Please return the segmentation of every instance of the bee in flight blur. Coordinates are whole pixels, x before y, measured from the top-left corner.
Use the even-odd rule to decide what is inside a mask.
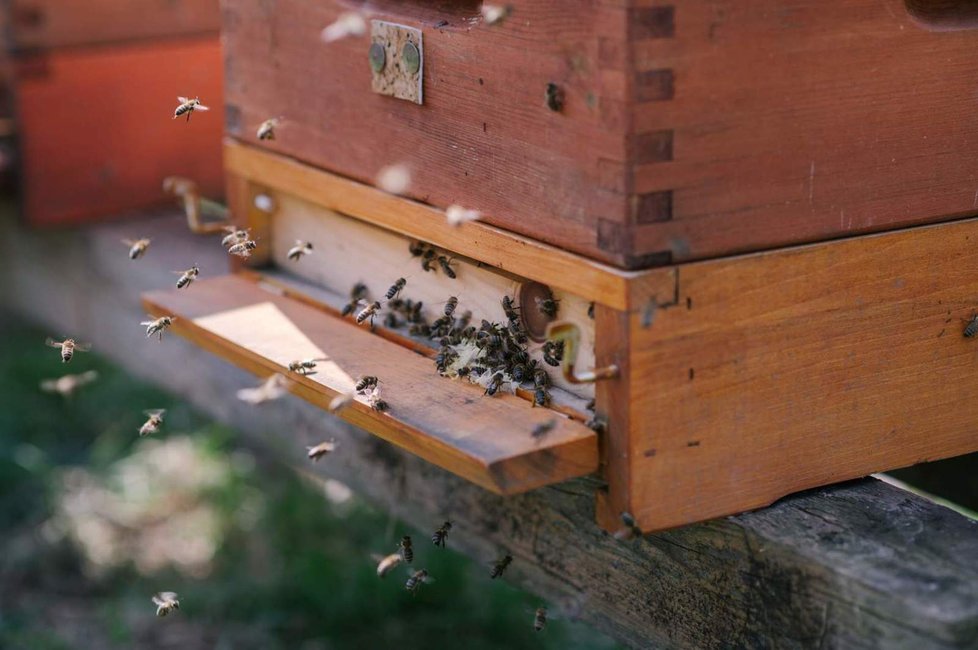
[[[315,462],[336,450],[336,445],[335,440],[325,441],[316,445],[311,447],[307,447],[307,455],[309,459]]]
[[[420,570],[413,572],[408,579],[405,585],[406,590],[415,595],[423,584],[434,582],[426,569],[420,569]]]
[[[355,395],[352,391],[348,393],[341,393],[335,396],[330,402],[328,406],[329,413],[337,413],[344,409],[355,401]]]
[[[157,617],[164,617],[173,611],[178,610],[180,606],[177,598],[177,594],[173,592],[160,592],[152,597],[152,601],[157,607]]]
[[[267,379],[262,385],[254,388],[245,388],[237,391],[237,398],[250,404],[256,405],[268,401],[277,399],[287,394],[291,382],[284,376],[280,374],[274,374]]]
[[[236,243],[249,239],[250,229],[238,229],[236,226],[231,225],[223,227],[227,233],[222,239],[221,244],[226,248],[231,246]]]
[[[93,370],[78,374],[68,374],[56,379],[49,379],[41,382],[40,387],[43,392],[56,393],[64,397],[71,397],[75,390],[94,381],[97,377],[97,372]]]
[[[129,258],[133,260],[137,259],[144,255],[150,244],[151,240],[147,238],[142,238],[137,240],[125,239],[121,240],[125,245],[129,246]]]
[[[144,414],[148,416],[148,418],[140,428],[139,433],[140,437],[145,437],[145,436],[157,433],[163,422],[164,416],[166,412],[164,408],[144,411]]]
[[[267,140],[275,140],[276,138],[275,129],[281,124],[282,118],[270,118],[261,123],[257,130],[257,138],[262,141]]]
[[[490,574],[490,579],[496,579],[502,576],[510,564],[512,563],[513,559],[511,555],[507,554],[502,558],[494,562],[491,569]]]
[[[434,532],[431,538],[432,543],[436,546],[444,548],[445,547],[448,534],[452,527],[452,521],[445,521],[441,527]]]
[[[159,334],[159,339],[161,342],[164,331],[171,326],[176,317],[170,316],[163,316],[154,320],[146,321],[140,323],[141,325],[146,327],[146,332],[147,338],[151,337],[155,334]]]
[[[228,254],[235,255],[244,258],[250,257],[252,251],[257,248],[257,241],[250,239],[245,239],[245,240],[234,243],[228,248]]]
[[[313,252],[313,246],[311,243],[300,240],[296,240],[295,244],[296,245],[289,249],[287,255],[288,259],[294,261],[298,261],[302,256],[310,254]]]
[[[179,104],[174,113],[173,119],[176,119],[182,115],[186,114],[188,123],[193,112],[198,111],[209,111],[208,107],[201,104],[198,96],[192,99],[180,96],[178,98]]]
[[[175,273],[180,275],[176,283],[176,287],[179,289],[187,287],[195,280],[198,278],[200,270],[197,264],[195,264],[190,268],[183,271],[175,271]]]
[[[534,613],[534,620],[533,627],[534,631],[539,632],[544,630],[547,624],[547,608],[541,606],[536,609]]]
[[[414,556],[412,541],[410,536],[403,536],[398,545],[399,552],[406,563],[410,564],[413,562]]]
[[[56,341],[48,336],[45,343],[50,347],[59,348],[61,352],[62,363],[67,363],[71,361],[75,352],[88,352],[91,348],[90,344],[82,344],[78,343],[73,339],[67,338],[62,341]]]
[[[403,558],[399,552],[384,556],[374,555],[374,559],[378,561],[377,569],[376,569],[378,577],[383,578],[389,573],[403,562]]]

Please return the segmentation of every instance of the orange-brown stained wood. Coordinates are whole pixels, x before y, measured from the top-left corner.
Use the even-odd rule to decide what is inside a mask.
[[[760,507],[792,492],[899,467],[978,450],[978,404],[974,390],[978,359],[978,340],[963,337],[964,322],[978,309],[978,274],[974,263],[978,220],[966,221],[743,257],[679,266],[672,270],[678,277],[678,304],[656,311],[650,325],[644,309],[630,313],[631,437],[628,460],[630,504],[643,530],[667,528]]]
[[[369,333],[366,325],[359,327],[348,321],[341,321],[303,303],[268,292],[245,278],[226,276],[195,282],[189,289],[155,292],[144,295],[144,303],[151,315],[176,315],[173,331],[245,369],[260,375],[283,371],[294,382],[293,392],[324,409],[336,395],[351,391],[359,376],[374,375],[380,379],[380,395],[390,406],[385,414],[371,409],[362,395],[338,416],[496,493],[515,494],[593,472],[597,467],[597,436],[587,427],[547,409],[535,408],[513,395],[484,396],[480,386],[438,377],[430,360]],[[315,374],[305,377],[287,371],[289,361],[317,357],[327,359],[318,363]],[[531,434],[536,426],[553,422],[553,429],[536,440]]]
[[[205,196],[223,195],[221,140],[223,127],[222,67],[218,37],[200,38],[99,48],[83,48],[19,57],[16,62],[16,105],[22,161],[23,209],[32,224],[78,222],[141,207],[172,202],[162,191],[162,179],[175,174],[196,180]],[[189,123],[184,119],[172,119],[178,96],[198,96],[212,110],[194,113]]]

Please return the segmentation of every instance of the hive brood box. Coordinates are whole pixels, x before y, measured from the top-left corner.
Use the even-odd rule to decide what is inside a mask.
[[[342,416],[490,489],[510,494],[597,470],[609,486],[599,493],[599,520],[613,528],[621,512],[632,512],[643,529],[664,528],[754,508],[797,490],[978,449],[973,427],[978,411],[969,393],[976,350],[960,331],[978,296],[969,256],[978,227],[971,219],[917,228],[896,228],[957,218],[974,212],[978,165],[966,145],[978,135],[974,114],[978,35],[966,29],[973,21],[963,5],[843,0],[828,2],[516,3],[502,24],[486,25],[477,2],[267,3],[245,0],[225,5],[229,202],[236,219],[261,237],[249,271],[180,293],[148,296],[151,311],[181,316],[174,328],[246,367],[267,374],[304,350],[326,352],[335,362],[329,373],[297,380],[297,392],[323,406],[360,374],[386,374],[391,412],[379,415],[358,402]],[[553,409],[532,409],[524,396],[484,397],[479,387],[438,377],[416,342],[380,326],[375,334],[336,318],[353,276],[371,282],[374,295],[403,275],[410,294],[454,295],[498,319],[498,300],[535,281],[554,289],[587,343],[578,369],[616,369],[617,377],[555,390]],[[458,289],[421,271],[406,250],[411,239],[426,242],[458,260]],[[325,45],[318,31],[352,8],[364,10],[369,33]],[[410,168],[413,183],[402,199],[370,187],[381,168],[394,162]],[[421,102],[376,92],[375,75],[391,73],[422,86]],[[377,25],[419,32],[416,62],[378,36]],[[289,267],[282,256],[297,235],[330,252]],[[481,210],[485,219],[453,229],[442,211],[454,203]],[[584,426],[591,390],[608,431],[596,435]],[[285,118],[273,141],[257,141],[257,124],[280,114]],[[556,417],[559,426],[541,440],[529,432]],[[382,64],[371,68],[371,44],[383,48]],[[893,231],[829,242],[847,234]]]

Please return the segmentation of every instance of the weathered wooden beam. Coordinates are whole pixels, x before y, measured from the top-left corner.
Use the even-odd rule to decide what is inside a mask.
[[[859,481],[796,495],[763,510],[626,541],[613,539],[594,525],[594,493],[586,484],[574,481],[509,499],[493,495],[293,398],[251,408],[234,398],[235,389],[254,384],[253,378],[175,337],[149,341],[140,327],[139,292],[168,286],[175,278],[168,272],[199,262],[204,277],[225,272],[226,260],[216,239],[190,237],[175,214],[73,231],[26,231],[9,218],[0,220],[0,293],[4,307],[47,326],[53,334],[78,335],[137,375],[155,381],[298,464],[303,462],[303,447],[335,435],[340,450],[311,469],[347,482],[367,497],[422,529],[435,528],[446,516],[456,521],[451,543],[477,559],[489,560],[505,547],[516,557],[510,579],[550,599],[568,598],[580,605],[580,617],[634,647],[697,648],[713,647],[844,648],[969,648],[978,642],[978,524],[933,503],[874,480]],[[129,261],[120,237],[151,236],[153,245],[143,260]]]

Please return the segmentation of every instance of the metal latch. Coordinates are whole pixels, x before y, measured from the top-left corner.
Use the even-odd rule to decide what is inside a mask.
[[[372,90],[377,93],[422,104],[423,100],[423,49],[422,32],[418,29],[378,20],[371,20],[371,43],[369,51],[369,61],[372,74]]]

